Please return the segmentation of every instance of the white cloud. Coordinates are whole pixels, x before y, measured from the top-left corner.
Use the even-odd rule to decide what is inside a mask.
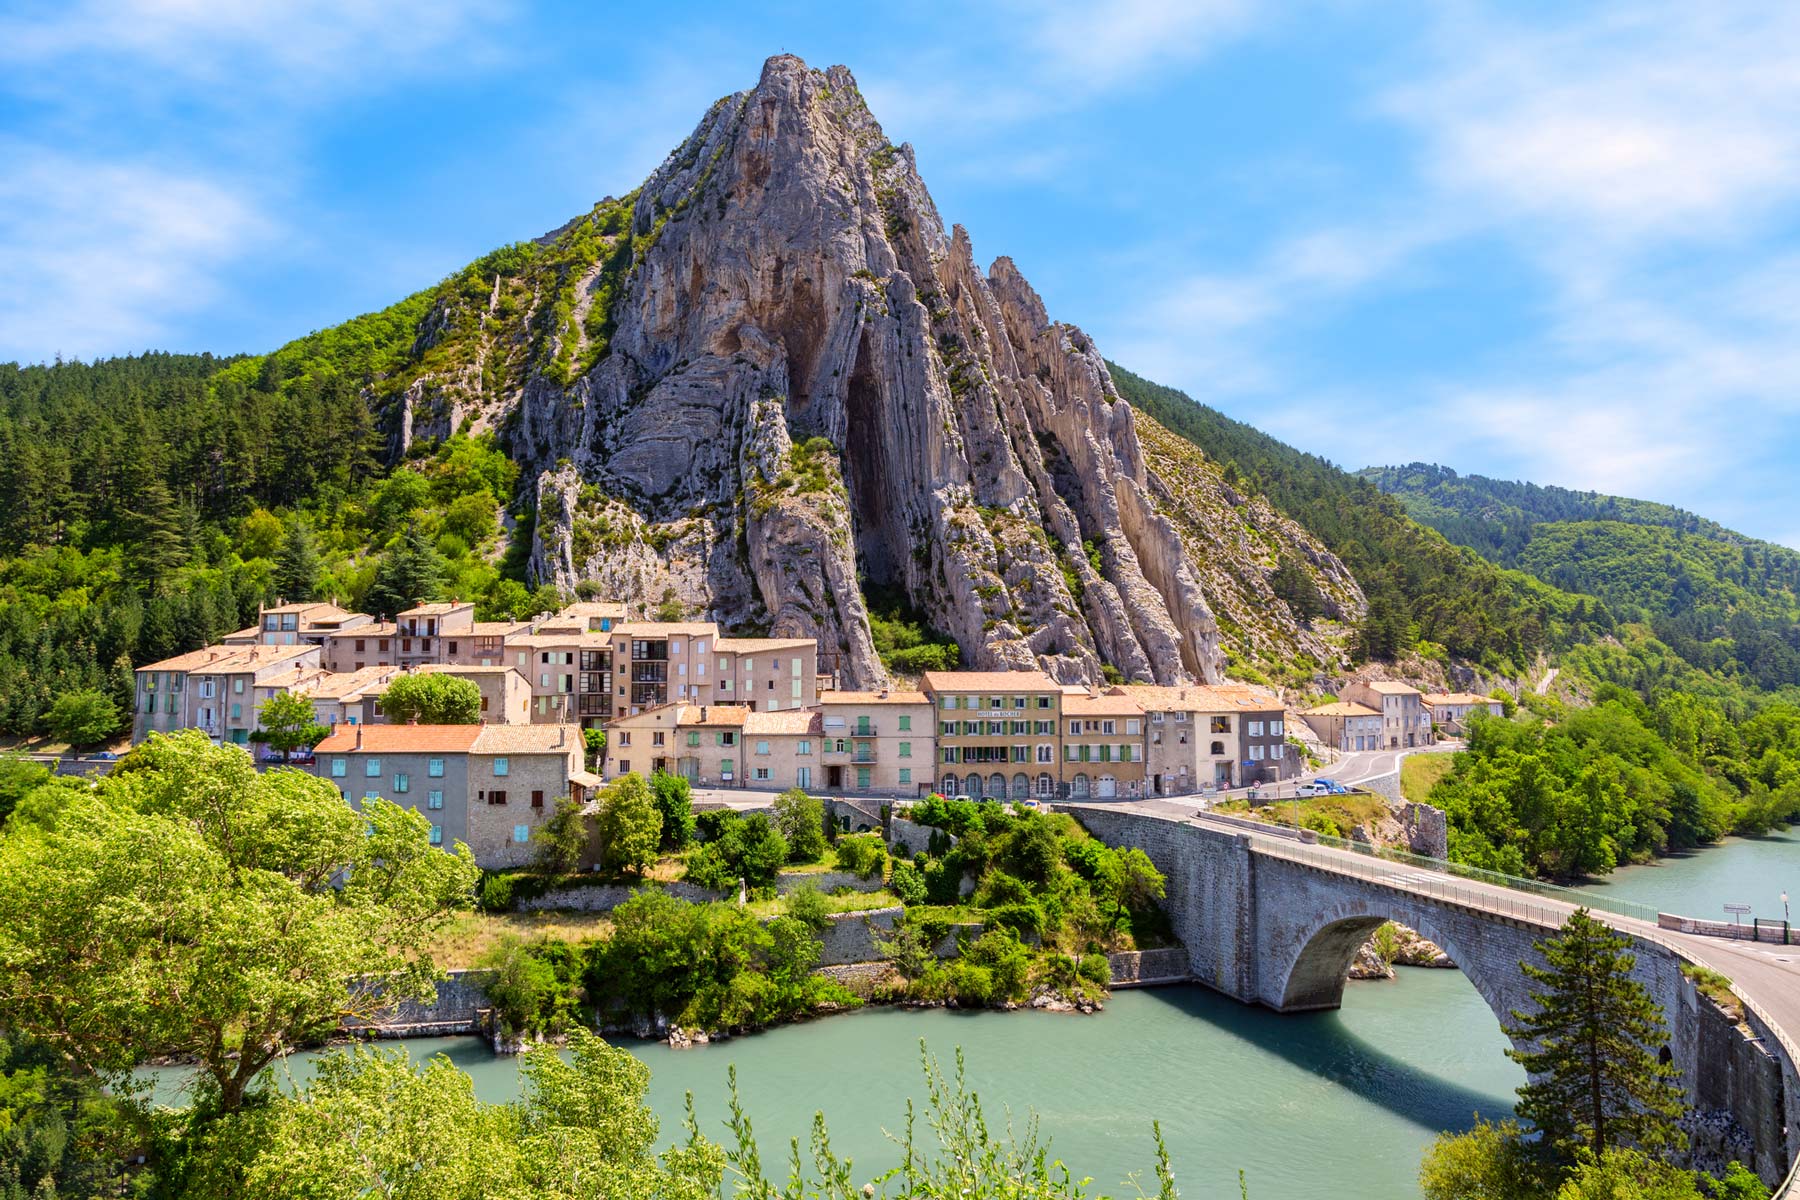
[[[5,149],[10,168],[0,175],[0,359],[39,360],[56,353],[78,357],[156,346],[168,327],[165,318],[204,307],[219,297],[214,273],[255,238],[268,234],[270,226],[250,201],[219,181],[150,165],[90,160],[14,145]]]

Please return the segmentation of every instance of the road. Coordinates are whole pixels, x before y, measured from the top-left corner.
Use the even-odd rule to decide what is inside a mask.
[[[1318,776],[1350,785],[1398,772],[1401,759],[1411,754],[1430,753],[1451,753],[1463,748],[1461,742],[1440,742],[1432,746],[1406,749],[1343,752],[1338,761],[1319,771]]]

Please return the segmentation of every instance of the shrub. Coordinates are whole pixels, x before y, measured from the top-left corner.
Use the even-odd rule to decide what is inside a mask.
[[[1103,987],[1110,986],[1110,962],[1104,954],[1091,953],[1082,956],[1077,965],[1077,973],[1083,978]]]
[[[746,817],[735,813],[724,813],[716,819],[702,822],[712,827],[712,837],[688,861],[686,878],[699,886],[720,891],[735,891],[741,878],[750,891],[758,895],[771,895],[776,875],[788,858],[787,842],[763,813],[753,813]],[[702,818],[714,818],[715,813],[700,814]]]
[[[1017,902],[992,907],[987,914],[987,924],[990,929],[1001,928],[1008,929],[1022,935],[1027,934],[1041,935],[1047,927],[1046,915],[1043,908],[1035,902]]]
[[[890,871],[888,883],[889,889],[906,905],[917,905],[925,902],[927,895],[927,886],[924,876],[913,864],[897,860]]]
[[[772,806],[774,824],[787,843],[790,861],[797,863],[814,863],[826,853],[827,843],[824,831],[824,810],[822,801],[797,787],[779,794]]]
[[[576,870],[587,847],[588,825],[581,806],[568,797],[558,799],[552,814],[530,835],[537,846],[538,863],[543,870],[555,874],[568,874]]]
[[[528,943],[510,934],[483,955],[480,965],[496,972],[486,991],[505,1027],[521,1034],[560,1033],[567,1027],[575,1012],[576,998],[573,984],[582,954],[567,944],[542,941]]]
[[[665,850],[681,850],[693,841],[696,821],[691,802],[691,786],[686,778],[659,770],[653,773],[650,783],[652,794],[662,819],[661,848]]]
[[[805,884],[789,894],[786,899],[786,914],[815,932],[823,931],[831,925],[831,907],[825,896],[812,884]]]
[[[650,789],[643,777],[633,772],[621,777],[599,791],[596,824],[601,843],[602,862],[612,871],[633,873],[641,877],[656,860],[662,829],[662,818]]]
[[[489,873],[483,876],[480,887],[479,902],[482,909],[489,912],[509,911],[514,903],[513,886],[515,877],[509,874]]]
[[[851,872],[864,879],[874,878],[881,874],[887,862],[887,851],[879,836],[872,833],[841,838],[837,844],[836,863],[840,869]]]

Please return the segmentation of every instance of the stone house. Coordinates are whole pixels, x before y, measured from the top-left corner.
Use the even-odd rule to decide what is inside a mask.
[[[583,770],[580,728],[570,725],[404,725],[341,726],[316,747],[312,772],[330,781],[353,807],[377,796],[422,813],[431,823],[431,843],[448,847],[460,841],[469,845],[479,866],[490,869],[529,865],[537,854],[530,837],[564,795],[584,804],[597,780]]]
[[[741,764],[736,776],[749,788],[783,791],[795,787],[810,791],[819,790],[823,738],[821,713],[807,710],[769,711],[747,710],[739,745]]]
[[[1303,711],[1300,716],[1322,743],[1340,751],[1363,751],[1383,748],[1382,713],[1366,705],[1348,701],[1337,701],[1319,705]]]
[[[1504,711],[1502,702],[1493,698],[1472,693],[1438,693],[1423,695],[1422,701],[1432,724],[1445,733],[1459,736],[1466,732],[1470,713],[1484,711],[1494,716],[1502,716]]]
[[[1424,707],[1419,689],[1395,680],[1352,681],[1341,689],[1339,699],[1361,704],[1376,710],[1382,717],[1381,735],[1384,749],[1410,748],[1432,744],[1431,717]]]
[[[397,627],[393,622],[372,622],[322,634],[323,661],[326,669],[336,672],[350,672],[370,667],[399,665]]]
[[[743,783],[742,740],[750,710],[742,706],[665,704],[639,713],[615,717],[606,724],[607,740],[602,776],[609,781],[634,771],[647,777],[658,770],[681,775],[696,787],[734,787]]]
[[[1062,704],[1061,760],[1069,799],[1139,797],[1145,794],[1146,776],[1145,711],[1133,696],[1116,692],[1098,693],[1077,690],[1065,692]]]
[[[136,744],[154,733],[199,728],[215,741],[244,745],[257,727],[257,706],[272,693],[267,681],[281,676],[293,680],[321,672],[321,648],[309,644],[277,645],[251,644],[211,646],[140,667],[135,670],[132,741]]]
[[[273,607],[259,606],[258,623],[245,632],[252,633],[257,643],[267,645],[287,645],[308,644],[322,646],[325,636],[372,623],[373,618],[365,614],[348,611],[331,602],[279,603]]]
[[[377,701],[389,681],[400,673],[399,667],[377,666],[344,673],[322,672],[289,688],[312,701],[315,718],[325,726],[371,723],[381,720]]]
[[[1058,795],[1064,783],[1060,728],[1064,695],[1062,687],[1042,671],[1006,671],[990,672],[928,671],[923,674],[923,690],[932,705],[937,726],[938,787],[944,795],[1004,798],[1051,797]]]
[[[454,639],[460,642],[474,634],[474,603],[453,601],[421,604],[400,613],[397,620],[398,661],[401,666],[410,668],[420,664],[446,661],[449,640]]]
[[[934,783],[935,758],[934,711],[930,700],[923,692],[886,690],[878,692],[822,692],[818,704],[821,719],[823,776],[813,785],[827,792],[863,792],[911,797],[929,793]]]

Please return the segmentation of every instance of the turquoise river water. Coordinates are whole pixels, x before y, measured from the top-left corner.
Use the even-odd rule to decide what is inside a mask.
[[[1034,1111],[1055,1155],[1110,1194],[1134,1195],[1126,1180],[1134,1172],[1153,1193],[1151,1121],[1160,1120],[1187,1200],[1236,1198],[1241,1168],[1254,1200],[1381,1200],[1415,1195],[1419,1156],[1441,1130],[1466,1128],[1473,1114],[1506,1115],[1523,1073],[1502,1054],[1506,1043],[1495,1018],[1459,971],[1402,969],[1396,982],[1350,983],[1338,1012],[1283,1017],[1192,986],[1119,992],[1100,1015],[878,1009],[824,1019],[685,1051],[653,1043],[628,1046],[652,1068],[650,1099],[670,1140],[680,1135],[684,1093],[693,1092],[703,1132],[723,1138],[727,1068],[735,1064],[744,1101],[761,1141],[765,1163],[783,1163],[788,1137],[805,1137],[815,1110],[826,1113],[835,1150],[854,1158],[859,1181],[892,1165],[897,1155],[882,1131],[901,1129],[907,1097],[920,1098],[919,1041],[948,1063],[958,1046],[993,1122],[1005,1107],[1021,1120]],[[1693,854],[1621,871],[1595,890],[1693,915],[1718,916],[1726,902],[1753,903],[1761,916],[1779,916],[1781,890],[1800,892],[1800,832],[1776,837],[1733,841]],[[509,1099],[519,1092],[515,1060],[495,1057],[475,1038],[407,1042],[414,1057],[443,1053],[470,1073],[483,1099]],[[298,1055],[291,1068],[303,1077],[309,1059]]]

